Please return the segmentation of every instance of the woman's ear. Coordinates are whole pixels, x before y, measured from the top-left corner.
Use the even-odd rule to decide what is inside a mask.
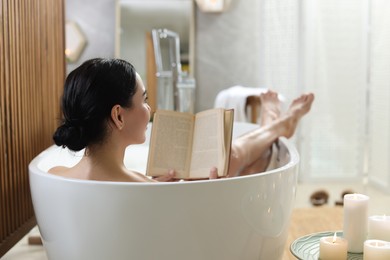
[[[111,118],[115,126],[120,130],[122,129],[124,125],[123,108],[119,105],[115,105],[111,110]]]

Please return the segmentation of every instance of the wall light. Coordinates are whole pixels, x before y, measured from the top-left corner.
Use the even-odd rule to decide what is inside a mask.
[[[68,62],[76,62],[79,58],[85,47],[87,43],[87,42],[86,38],[78,25],[73,21],[67,21],[66,24],[65,28],[66,34],[66,38],[65,55]]]
[[[230,4],[230,0],[196,0],[196,2],[199,8],[202,12],[216,12],[214,13],[222,12],[226,11],[228,4],[229,2]]]

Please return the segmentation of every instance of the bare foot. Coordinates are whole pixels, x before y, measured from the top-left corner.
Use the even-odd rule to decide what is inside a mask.
[[[261,107],[260,112],[260,125],[262,126],[266,125],[280,117],[280,106],[281,106],[279,98],[278,100],[278,95],[277,93],[270,90],[269,90],[265,93],[261,93],[260,96]]]
[[[310,111],[312,104],[314,100],[314,96],[313,92],[308,94],[304,94],[299,97],[292,102],[283,120],[285,120],[285,128],[283,132],[282,136],[289,138],[293,135],[296,129],[298,123],[301,118]]]

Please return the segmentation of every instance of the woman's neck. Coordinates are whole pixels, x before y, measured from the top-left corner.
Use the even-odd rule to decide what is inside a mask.
[[[87,179],[106,180],[114,180],[121,179],[125,176],[127,171],[123,163],[125,152],[126,147],[115,145],[108,142],[106,143],[93,145],[86,148],[85,153],[82,159],[79,164],[79,166],[87,175]]]
[[[118,145],[114,143],[113,143],[108,142],[104,143],[92,145],[86,148],[85,151],[84,157],[86,157],[90,158],[92,163],[96,164],[121,165],[122,167],[126,148],[125,146]]]

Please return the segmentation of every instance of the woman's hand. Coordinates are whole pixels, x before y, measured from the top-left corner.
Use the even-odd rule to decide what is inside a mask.
[[[209,179],[218,179],[218,169],[216,167],[212,167],[210,170],[209,177]]]
[[[154,178],[154,180],[161,182],[166,182],[175,181],[176,172],[173,170],[169,170],[167,174]]]
[[[169,170],[167,174],[165,175],[160,176],[155,178],[153,178],[153,180],[161,182],[166,182],[179,181],[181,180],[175,179],[176,175],[176,174],[175,170]],[[218,170],[216,167],[212,167],[210,170],[209,175],[209,179],[218,179]]]

